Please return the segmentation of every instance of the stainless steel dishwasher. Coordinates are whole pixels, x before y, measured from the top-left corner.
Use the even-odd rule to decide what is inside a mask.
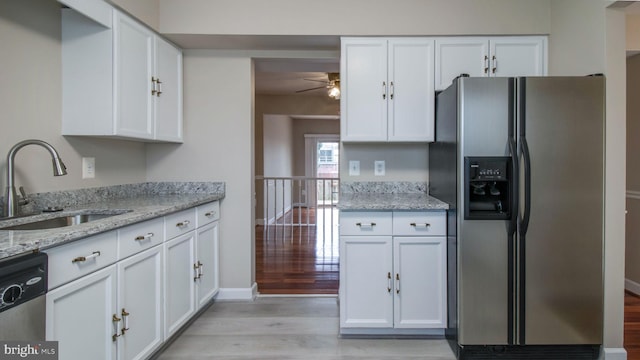
[[[11,258],[0,262],[0,340],[9,341],[30,341],[45,340],[45,310],[46,306],[45,295],[47,291],[47,255],[43,253],[36,253]]]

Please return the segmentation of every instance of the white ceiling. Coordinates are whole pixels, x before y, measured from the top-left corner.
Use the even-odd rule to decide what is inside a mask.
[[[285,95],[326,96],[327,94],[326,84],[321,81],[328,81],[327,73],[332,72],[339,72],[339,59],[255,59],[255,94]],[[297,92],[311,88],[320,88],[311,91]]]

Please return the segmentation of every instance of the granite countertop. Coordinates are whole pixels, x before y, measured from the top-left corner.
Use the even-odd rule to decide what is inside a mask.
[[[341,193],[338,205],[339,209],[344,211],[355,210],[447,210],[449,205],[441,201],[424,193]]]
[[[9,226],[66,215],[74,215],[99,212],[103,214],[116,213],[116,215],[80,224],[52,229],[34,230],[0,230],[0,260],[8,257],[38,250],[42,250],[74,241],[89,236],[108,231],[224,198],[225,194],[225,183],[142,183],[144,184],[120,185],[115,187],[88,189],[35,195],[37,204],[63,205],[63,211],[9,219],[0,221],[0,227]],[[131,210],[120,214],[124,210]]]
[[[411,182],[405,181],[383,182],[351,182],[343,181],[340,185],[340,198],[337,206],[340,210],[347,211],[362,211],[375,210],[379,211],[390,210],[446,210],[449,208],[448,204],[428,195],[428,184],[425,182]]]

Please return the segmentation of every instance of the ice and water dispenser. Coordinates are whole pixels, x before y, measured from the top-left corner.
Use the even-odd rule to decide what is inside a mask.
[[[465,157],[465,219],[474,220],[509,219],[511,211],[511,186],[510,182],[512,177],[511,170],[511,157]]]

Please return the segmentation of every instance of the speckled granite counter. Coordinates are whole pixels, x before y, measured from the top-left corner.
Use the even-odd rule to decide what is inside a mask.
[[[344,211],[354,211],[415,210],[445,210],[449,208],[448,204],[426,194],[427,184],[422,182],[342,182],[338,208]]]
[[[132,210],[125,213],[77,225],[51,229],[37,230],[0,230],[0,260],[12,256],[36,250],[49,248],[97,234],[206,203],[224,198],[225,194],[225,184],[220,182],[182,182],[180,183],[147,183],[85,189],[51,193],[28,195],[35,207],[40,209],[50,206],[61,206],[65,209],[60,212],[39,214],[32,216],[0,221],[0,227],[15,225],[65,215],[75,215],[89,212],[114,213],[124,210]]]

